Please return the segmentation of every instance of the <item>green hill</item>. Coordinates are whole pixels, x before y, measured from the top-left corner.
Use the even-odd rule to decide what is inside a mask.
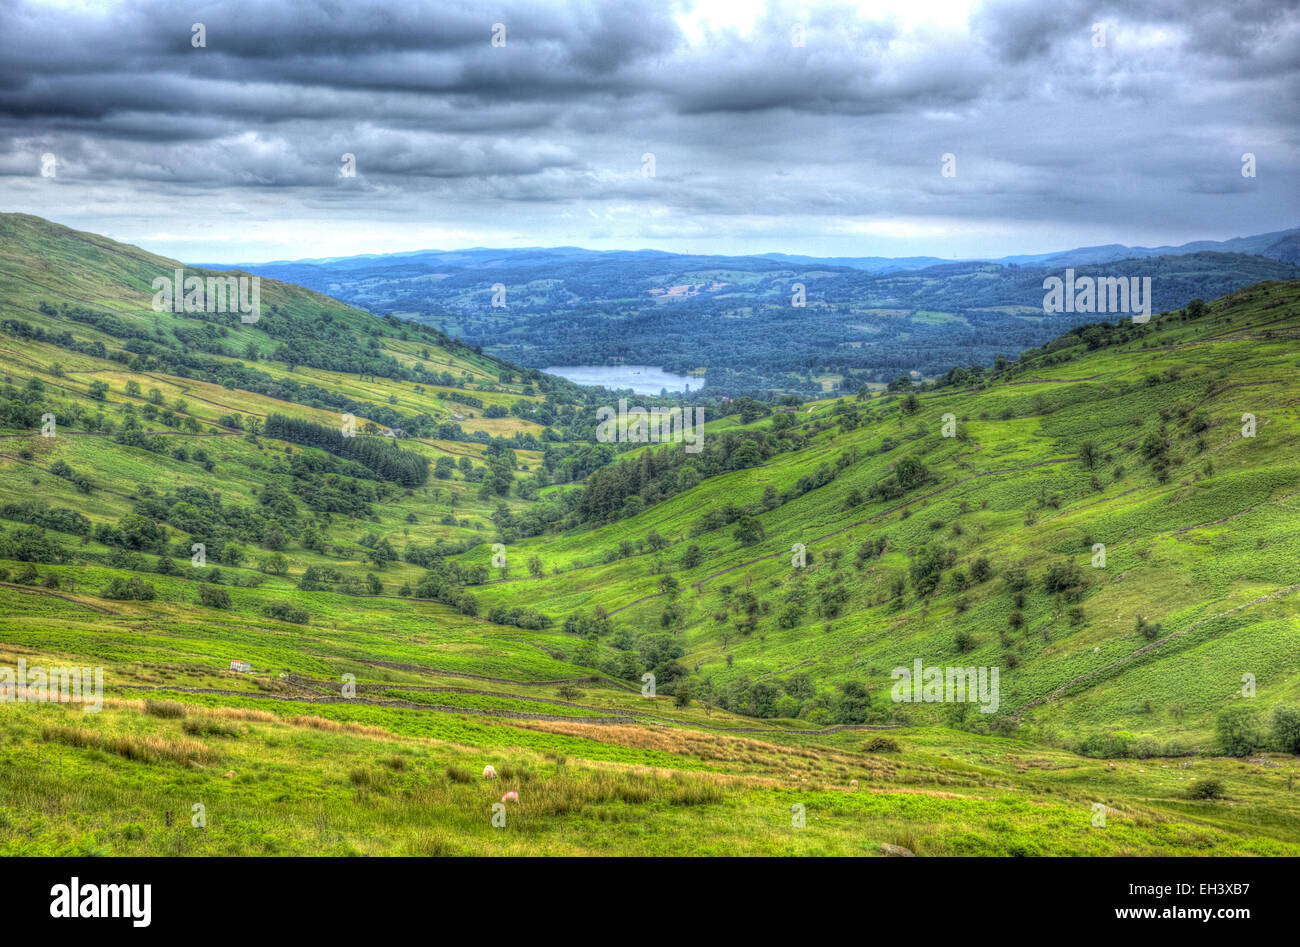
[[[1300,283],[1260,283],[1222,299],[1133,323],[1088,326],[994,368],[952,371],[939,383],[794,406],[737,401],[707,424],[703,451],[596,444],[593,411],[607,396],[481,355],[428,328],[360,312],[305,289],[262,279],[260,314],[154,312],[152,282],[181,264],[29,216],[0,214],[0,667],[103,667],[103,712],[64,703],[0,702],[0,854],[213,854],[765,853],[878,854],[885,842],[926,854],[1300,854],[1300,817],[1285,707],[1299,701],[1297,388]],[[893,701],[894,669],[926,666],[998,669],[997,706]],[[492,805],[515,790],[498,827]]]

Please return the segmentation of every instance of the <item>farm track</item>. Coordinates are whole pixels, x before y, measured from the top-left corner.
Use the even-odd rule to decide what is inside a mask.
[[[46,589],[0,581],[0,587],[30,594],[40,595],[54,598],[78,605],[99,613],[119,618],[121,614],[106,607],[91,603]]]

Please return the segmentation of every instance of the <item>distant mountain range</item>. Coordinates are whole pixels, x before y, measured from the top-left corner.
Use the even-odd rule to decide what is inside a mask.
[[[314,289],[372,313],[416,319],[495,356],[532,368],[639,364],[702,377],[708,394],[765,398],[784,393],[813,397],[895,379],[904,372],[939,375],[956,365],[983,365],[1048,341],[1080,324],[1116,319],[1112,313],[1044,313],[1043,281],[1069,267],[1089,276],[1150,277],[1155,312],[1181,308],[1194,298],[1212,299],[1260,281],[1300,279],[1299,229],[1248,237],[1153,248],[1112,245],[979,261],[948,261],[935,258],[819,258],[775,253],[750,256],[686,255],[653,250],[597,251],[574,247],[428,251],[243,265],[242,270]]]
[[[967,258],[955,260],[930,256],[898,257],[820,257],[775,252],[740,256],[683,254],[654,250],[590,250],[580,247],[472,248],[460,250],[429,250],[237,264],[192,264],[215,269],[268,270],[272,268],[311,267],[341,271],[366,269],[381,261],[406,264],[488,269],[504,266],[528,266],[558,262],[592,262],[604,259],[685,259],[708,264],[729,261],[763,259],[803,266],[811,265],[845,267],[879,273],[916,270],[953,263],[985,262],[1007,265],[1070,266],[1093,265],[1123,260],[1206,252],[1236,253],[1260,256],[1288,263],[1300,263],[1300,228],[1219,241],[1203,240],[1176,246],[1145,247],[1111,244],[1037,254],[1023,254],[992,258]]]

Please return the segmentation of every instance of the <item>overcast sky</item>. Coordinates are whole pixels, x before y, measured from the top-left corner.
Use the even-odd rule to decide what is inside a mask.
[[[0,210],[32,213],[188,261],[259,261],[433,248],[558,245],[695,252],[976,257],[1114,243],[1154,245],[1239,236],[1299,226],[1300,13],[1294,0],[1147,0],[966,3],[961,0],[888,0],[864,4],[617,0],[565,4],[497,2],[238,2],[22,3],[0,0]],[[1255,154],[1257,177],[1242,177],[1242,154]],[[343,154],[355,155],[355,178],[341,175]],[[941,174],[944,154],[955,155],[955,176]],[[54,177],[41,176],[45,154],[55,155]],[[205,26],[206,47],[194,47],[195,23]],[[504,45],[493,45],[494,24],[504,25]]]

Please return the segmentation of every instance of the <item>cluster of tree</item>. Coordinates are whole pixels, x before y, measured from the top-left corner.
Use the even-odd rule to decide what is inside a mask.
[[[1215,732],[1222,752],[1233,757],[1247,756],[1265,749],[1270,749],[1285,753],[1300,754],[1300,704],[1276,703],[1267,715],[1249,702],[1241,701],[1230,705],[1219,712],[1215,722]]]
[[[64,507],[52,508],[36,501],[9,502],[0,507],[0,518],[34,525],[75,536],[89,535],[92,527],[91,521],[79,512]]]
[[[267,417],[264,429],[267,436],[325,450],[332,454],[358,462],[380,478],[408,486],[419,486],[427,482],[429,461],[422,455],[396,446],[391,440],[364,436],[345,436],[341,429],[323,425],[303,419],[272,413]]]
[[[63,545],[54,536],[48,535],[43,527],[38,525],[23,525],[8,530],[0,528],[0,559],[10,559],[24,562],[49,564],[69,561],[70,557]]]
[[[692,488],[704,479],[727,472],[758,466],[777,452],[792,449],[791,439],[767,431],[729,432],[707,439],[699,453],[688,453],[679,445],[644,450],[634,459],[626,459],[594,471],[587,478],[575,508],[572,525],[611,522],[637,514],[643,509]],[[805,477],[794,489],[792,496],[821,485],[834,477],[834,471],[828,468],[823,481]]]

